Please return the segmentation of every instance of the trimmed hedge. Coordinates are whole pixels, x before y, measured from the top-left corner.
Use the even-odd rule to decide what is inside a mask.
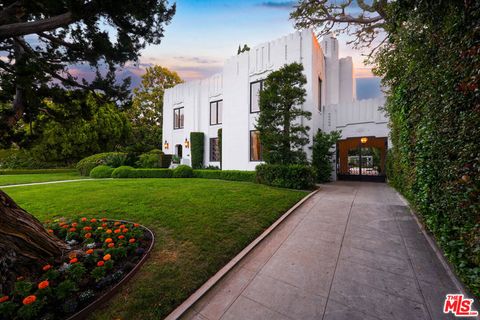
[[[113,170],[111,177],[114,178],[131,178],[135,177],[135,170],[133,167],[127,166],[121,166]]]
[[[199,169],[203,167],[204,154],[204,133],[202,132],[191,132],[190,134],[191,152],[191,156],[192,168],[197,169]]]
[[[132,173],[132,177],[139,178],[171,178],[173,175],[173,170],[169,169],[161,168],[151,168],[147,169],[134,169]]]
[[[192,178],[193,176],[193,169],[190,167],[186,165],[180,165],[173,170],[173,175],[171,175],[175,178]]]
[[[300,189],[312,189],[315,185],[316,171],[313,167],[305,165],[290,165],[268,164],[261,164],[256,167],[256,181],[259,183],[283,188]]]
[[[127,153],[115,152],[108,152],[106,153],[102,153],[93,155],[85,158],[79,161],[76,166],[77,170],[79,170],[80,174],[84,176],[88,176],[91,170],[99,165],[107,165],[110,158],[116,161],[113,162],[119,162],[120,157],[127,157]]]
[[[72,173],[78,171],[75,169],[59,168],[57,169],[10,169],[0,170],[0,175],[8,175],[27,174],[41,174],[62,173]]]
[[[238,181],[255,182],[256,175],[255,171],[251,171],[229,170],[193,170],[193,177],[197,178],[225,180]]]
[[[90,177],[95,178],[110,178],[112,175],[113,170],[114,172],[114,168],[108,166],[102,165],[101,165],[94,168],[90,171]]]

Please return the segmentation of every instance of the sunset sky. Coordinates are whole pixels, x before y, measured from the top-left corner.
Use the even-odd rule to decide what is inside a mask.
[[[165,37],[160,45],[151,46],[144,50],[141,62],[145,64],[161,64],[176,71],[186,80],[202,78],[220,70],[223,62],[227,58],[235,54],[239,44],[247,44],[251,47],[263,42],[275,39],[295,31],[289,16],[295,2],[291,1],[272,1],[250,0],[239,1],[199,0],[178,0],[176,13],[171,24],[166,27]],[[364,67],[362,53],[345,46],[346,38],[340,35],[340,56],[353,56],[357,77],[371,77],[370,69]]]

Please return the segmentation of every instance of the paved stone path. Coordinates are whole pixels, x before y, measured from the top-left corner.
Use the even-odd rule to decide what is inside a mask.
[[[402,319],[406,320],[423,319],[454,319],[442,313],[443,302],[446,293],[459,293],[458,288],[426,239],[406,206],[395,191],[385,184],[375,183],[338,182],[326,185],[292,214],[185,314],[184,319],[210,320],[221,319],[304,319],[347,320]]]

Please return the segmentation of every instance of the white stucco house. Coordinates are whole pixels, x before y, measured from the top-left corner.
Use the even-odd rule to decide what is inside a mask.
[[[355,172],[366,175],[365,167],[362,171],[362,160],[358,161],[365,152],[351,152],[361,147],[385,149],[381,152],[381,168],[377,166],[376,171],[380,176],[384,171],[385,153],[389,131],[387,126],[388,118],[378,109],[385,103],[383,98],[357,101],[353,65],[351,57],[339,58],[338,41],[334,36],[326,36],[320,44],[312,30],[304,30],[255,46],[251,50],[232,57],[225,61],[222,72],[205,79],[183,83],[165,91],[163,111],[163,151],[167,154],[174,154],[181,158],[181,163],[190,164],[190,132],[201,132],[205,133],[205,143],[204,166],[220,166],[220,158],[218,144],[218,129],[222,127],[222,144],[221,167],[225,170],[253,170],[262,161],[261,144],[255,126],[259,112],[258,93],[262,88],[262,82],[270,72],[292,62],[302,63],[307,81],[306,88],[307,96],[302,108],[312,113],[311,120],[301,119],[310,129],[310,141],[318,129],[328,132],[335,130],[342,130],[342,139],[337,146],[337,162],[334,177],[345,178],[355,176]],[[310,158],[311,152],[308,146],[304,149]]]

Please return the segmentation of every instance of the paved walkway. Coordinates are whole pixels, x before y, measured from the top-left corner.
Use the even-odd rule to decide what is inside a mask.
[[[347,320],[402,319],[406,320],[425,319],[433,320],[454,318],[442,314],[443,301],[446,293],[455,293],[459,291],[419,228],[413,217],[396,192],[385,184],[369,183],[340,182],[323,186],[321,191],[311,198],[300,207],[184,315],[185,319],[209,320],[220,319],[280,319],[343,319]]]
[[[42,182],[38,182],[19,184],[15,184],[0,186],[0,189],[6,188],[17,187],[28,186],[41,185],[52,184],[65,183],[83,181],[102,180],[107,180],[105,179],[98,179],[84,178],[80,178],[82,179],[63,180],[59,180]]]

